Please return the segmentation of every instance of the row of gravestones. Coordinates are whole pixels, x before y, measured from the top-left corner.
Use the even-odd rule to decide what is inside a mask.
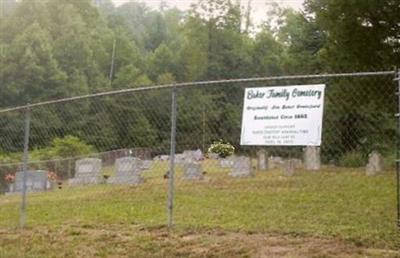
[[[111,184],[122,184],[135,185],[143,183],[142,172],[150,168],[152,164],[152,161],[143,161],[139,159],[131,157],[126,157],[115,160],[116,172],[117,173],[106,180],[102,173],[102,160],[94,158],[81,159],[76,162],[75,177],[67,182],[72,186],[96,184],[106,183]],[[183,159],[178,162],[178,165],[182,165],[184,169],[184,180],[202,180],[204,177],[201,163],[196,155],[190,155],[194,153],[186,152]],[[27,191],[30,192],[45,191],[50,189],[49,182],[47,176],[47,171],[27,171]],[[236,157],[230,175],[236,177],[243,177],[252,175],[251,159],[247,157]],[[17,172],[16,177],[15,187],[12,191],[16,192],[22,192],[23,172]]]
[[[233,177],[244,177],[253,176],[254,172],[252,168],[251,161],[250,157],[241,156],[237,156],[239,157],[234,156],[232,160],[228,159],[224,161],[233,163],[229,165],[232,171],[228,174]],[[178,163],[178,165],[182,165],[184,170],[184,174],[183,179],[186,180],[200,180],[204,179],[204,174],[201,162],[194,160],[190,159],[186,159]],[[227,167],[225,164],[223,167]]]
[[[116,173],[106,181],[102,173],[102,162],[100,159],[90,158],[78,160],[76,163],[76,173],[74,178],[69,180],[69,185],[81,185],[105,183],[106,182],[112,184],[139,184],[144,181],[141,175],[142,171],[149,169],[152,165],[152,161],[147,160],[143,161],[139,159],[130,157],[116,159]],[[27,171],[26,176],[26,192],[38,192],[47,191],[53,188],[52,184],[48,179],[48,171],[38,170],[34,171]],[[9,186],[9,193],[19,193],[23,191],[24,172],[17,172],[14,183]]]
[[[153,162],[148,160],[143,161],[137,158],[131,157],[126,157],[115,160],[116,174],[106,180],[102,173],[102,161],[99,159],[89,158],[76,161],[76,173],[74,178],[69,180],[69,185],[81,185],[106,183],[113,184],[123,184],[136,185],[143,182],[142,172],[150,168]],[[204,177],[201,161],[203,157],[200,151],[185,151],[184,153],[176,156],[175,160],[178,165],[183,165],[184,171],[184,179],[189,180],[202,180]],[[257,166],[258,170],[263,171],[280,167],[284,167],[284,175],[289,176],[293,175],[295,170],[303,165],[302,161],[298,159],[294,159],[284,160],[279,157],[272,157],[268,158],[268,153],[261,149],[257,154]],[[237,177],[245,177],[254,175],[251,158],[243,156],[229,156],[231,157],[219,160],[221,168],[231,168],[230,176]],[[28,192],[45,191],[53,188],[47,176],[47,171],[27,171],[26,188]],[[315,147],[306,147],[304,155],[304,166],[306,170],[319,170],[321,166],[319,148]],[[369,161],[366,168],[367,175],[375,175],[383,170],[383,158],[378,152],[372,152],[369,156]],[[10,192],[22,192],[23,188],[23,172],[17,172],[14,184],[10,185]]]
[[[105,179],[102,173],[102,159],[88,158],[76,161],[75,168],[75,177],[69,180],[69,185],[73,186],[104,183],[113,184],[121,184],[136,185],[143,182],[142,172],[151,168],[153,161],[149,160],[142,160],[132,157],[125,157],[115,160],[116,174],[107,179]],[[177,157],[177,163],[184,163],[185,171],[185,178],[190,180],[203,178],[203,174],[201,170],[201,164],[196,162],[203,159],[202,153],[198,151],[185,151],[182,155]],[[47,176],[47,171],[27,171],[26,176],[26,188],[27,192],[35,192],[46,191],[52,188]],[[10,187],[9,192],[23,192],[23,172],[17,172],[15,182]]]
[[[76,172],[74,178],[69,180],[69,185],[75,186],[77,185],[98,184],[102,183],[117,184],[125,184],[134,185],[139,184],[143,182],[142,172],[151,168],[152,164],[152,161],[146,160],[142,160],[137,158],[131,157],[124,157],[116,160],[115,163],[116,171],[114,175],[107,179],[105,179],[102,173],[102,163],[101,159],[96,159],[92,158],[82,159],[77,161],[75,170]]]
[[[259,171],[265,171],[269,169],[273,169],[279,167],[283,167],[285,175],[290,175],[294,174],[294,170],[299,167],[303,166],[302,160],[298,159],[292,159],[284,160],[279,157],[272,157],[268,158],[268,154],[265,150],[261,150],[257,152],[257,167]],[[304,165],[305,170],[311,170],[316,171],[321,169],[320,147],[309,146],[304,149]],[[371,176],[381,173],[384,169],[384,165],[383,156],[378,152],[374,151],[369,154],[368,158],[368,162],[366,166],[366,175]],[[223,160],[220,162],[229,164],[229,160]],[[225,164],[221,164],[222,168]]]

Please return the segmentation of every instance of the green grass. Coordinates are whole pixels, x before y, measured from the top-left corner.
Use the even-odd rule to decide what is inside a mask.
[[[217,229],[233,232],[245,232],[249,234],[262,233],[275,233],[295,236],[333,238],[351,242],[357,245],[393,249],[400,248],[400,235],[396,225],[396,194],[395,175],[393,171],[374,177],[367,177],[362,170],[348,170],[336,168],[326,168],[320,172],[297,171],[294,177],[282,177],[280,170],[262,173],[258,172],[255,177],[243,179],[229,178],[227,169],[220,169],[212,162],[206,163],[207,179],[203,182],[186,182],[181,179],[182,169],[177,170],[175,193],[174,220],[178,231]],[[137,187],[103,185],[80,187],[66,187],[52,192],[28,194],[27,223],[29,228],[42,227],[54,228],[69,225],[91,226],[96,225],[138,225],[149,228],[166,224],[167,181],[162,176],[168,168],[167,162],[158,164],[150,171],[146,172],[146,183]],[[0,196],[0,229],[9,230],[18,226],[20,196]]]

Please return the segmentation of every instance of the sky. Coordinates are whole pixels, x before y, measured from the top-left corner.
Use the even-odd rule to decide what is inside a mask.
[[[265,15],[267,11],[267,5],[272,2],[276,2],[282,6],[292,7],[293,9],[300,10],[304,1],[305,0],[251,0],[252,4],[252,14],[253,20],[257,25],[263,20],[265,20]],[[199,0],[164,0],[168,5],[170,7],[176,7],[182,10],[188,10],[191,4],[195,3]],[[161,0],[138,0],[136,1],[144,2],[150,7],[154,8],[158,8],[160,4]],[[112,0],[116,5],[120,5],[130,0]],[[247,7],[248,0],[241,0],[242,6]]]

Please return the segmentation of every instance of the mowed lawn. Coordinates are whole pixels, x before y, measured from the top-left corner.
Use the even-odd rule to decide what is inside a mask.
[[[0,257],[22,256],[27,257],[113,257],[128,256],[132,257],[167,256],[199,257],[244,256],[261,256],[254,244],[266,241],[262,236],[275,237],[284,243],[300,239],[305,243],[323,241],[319,245],[323,247],[326,241],[335,241],[320,252],[313,253],[312,248],[301,257],[322,256],[330,257],[326,250],[336,250],[340,245],[337,241],[345,243],[345,254],[376,257],[371,253],[350,252],[359,248],[370,248],[389,251],[389,257],[397,257],[400,246],[400,235],[396,223],[396,177],[394,171],[387,171],[384,175],[366,177],[363,169],[325,168],[319,172],[298,171],[294,177],[283,177],[281,171],[257,172],[255,178],[229,178],[227,169],[221,169],[212,161],[207,161],[205,165],[206,179],[200,182],[186,182],[182,180],[180,168],[177,172],[175,185],[174,230],[170,231],[164,227],[167,221],[167,180],[162,177],[167,169],[167,163],[159,163],[145,174],[146,182],[139,186],[123,186],[101,185],[72,188],[65,186],[52,192],[28,194],[27,229],[23,231],[18,230],[20,196],[0,196]],[[193,249],[184,247],[187,239],[200,245]],[[288,251],[282,255],[276,257],[292,257]],[[233,253],[220,253],[222,248]],[[299,250],[295,249],[292,253],[295,257]],[[273,249],[268,249],[265,257],[272,256],[267,254]],[[383,252],[375,256],[383,256]],[[222,243],[219,249],[217,243]]]

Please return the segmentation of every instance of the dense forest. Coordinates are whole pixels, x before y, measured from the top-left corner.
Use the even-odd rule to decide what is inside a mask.
[[[391,69],[400,63],[399,51],[400,29],[400,0],[371,1],[321,0],[306,0],[303,13],[271,6],[265,14],[265,23],[254,27],[251,15],[233,0],[201,0],[187,12],[169,8],[162,3],[158,10],[149,9],[144,2],[134,1],[115,7],[110,0],[55,0],[31,1],[1,0],[0,41],[1,54],[0,79],[0,107],[21,105],[26,103],[115,89],[162,83],[290,74]],[[115,41],[115,59],[110,79],[111,61]]]
[[[303,12],[272,5],[266,8],[264,22],[255,25],[250,10],[231,0],[200,0],[185,12],[162,3],[158,9],[150,9],[144,2],[132,1],[116,7],[110,0],[21,0],[0,0],[0,107],[4,108],[48,100],[125,88],[181,82],[280,75],[389,70],[400,64],[400,0],[371,1],[359,0],[305,0]],[[126,147],[158,147],[166,150],[169,143],[169,115],[165,108],[170,108],[169,94],[154,92],[149,94],[136,95],[132,98],[122,97],[77,104],[66,107],[55,106],[34,111],[32,125],[31,147],[38,148],[48,146],[54,138],[69,135],[77,136],[101,151]],[[391,139],[382,142],[383,135],[394,135],[393,124],[383,120],[393,112],[393,106],[387,98],[395,90],[386,82],[370,88],[366,94],[357,97],[358,112],[352,113],[354,94],[342,93],[343,83],[338,82],[337,93],[332,86],[331,95],[342,101],[340,109],[333,112],[331,107],[338,103],[327,101],[327,125],[324,143],[330,146],[331,157],[335,157],[376,143],[370,143],[372,132],[381,145],[390,144]],[[237,145],[239,140],[242,92],[214,88],[206,91],[191,89],[180,95],[180,109],[190,112],[181,112],[178,118],[178,145],[203,148],[220,137]],[[2,151],[21,152],[22,116],[10,114],[0,118]],[[361,123],[383,126],[384,129],[376,131],[374,126],[355,131]],[[355,90],[361,82],[352,81]],[[388,101],[390,106],[381,106]],[[388,95],[376,94],[384,91]]]

